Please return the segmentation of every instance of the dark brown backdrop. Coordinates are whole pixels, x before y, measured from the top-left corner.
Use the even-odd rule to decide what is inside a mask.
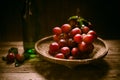
[[[39,35],[47,36],[51,34],[52,34],[51,29],[55,26],[59,26],[64,23],[66,23],[67,20],[69,16],[75,15],[77,7],[78,8],[80,9],[80,15],[86,19],[90,21],[91,21],[94,26],[94,28],[99,36],[103,38],[116,39],[120,39],[120,30],[118,29],[120,25],[119,24],[119,16],[120,18],[119,11],[119,4],[117,0],[37,0],[37,5],[40,11],[40,24],[42,28],[41,32],[43,33]],[[23,7],[23,1],[25,0],[2,0],[0,3],[0,41],[18,41],[22,40],[22,30],[21,19],[20,14]]]

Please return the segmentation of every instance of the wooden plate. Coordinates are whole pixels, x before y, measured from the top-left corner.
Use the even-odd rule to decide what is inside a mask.
[[[104,40],[98,37],[94,42],[93,45],[94,45],[94,49],[90,56],[90,58],[86,59],[72,59],[74,60],[66,59],[62,59],[56,58],[52,56],[48,53],[50,43],[54,42],[53,41],[53,36],[47,36],[49,37],[45,37],[39,40],[35,43],[35,49],[42,59],[43,57],[44,60],[48,60],[47,61],[59,64],[66,65],[64,66],[72,67],[83,64],[88,64],[96,61],[97,60],[104,58],[107,54],[108,52],[108,47]]]

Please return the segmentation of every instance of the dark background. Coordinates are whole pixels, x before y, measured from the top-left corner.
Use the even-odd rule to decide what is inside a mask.
[[[66,22],[69,17],[75,15],[76,13],[76,9],[79,8],[80,10],[80,15],[91,22],[93,24],[94,28],[99,36],[104,39],[120,39],[120,32],[119,27],[120,27],[119,23],[120,19],[119,8],[120,7],[119,4],[118,0],[37,0],[37,2],[36,4],[40,11],[40,20],[41,34],[39,35],[47,36],[51,34],[52,34],[51,29],[55,26],[59,26]],[[0,2],[0,41],[21,41],[22,39],[22,33],[21,16],[21,12],[23,8],[23,4],[24,0],[3,0],[1,1]]]

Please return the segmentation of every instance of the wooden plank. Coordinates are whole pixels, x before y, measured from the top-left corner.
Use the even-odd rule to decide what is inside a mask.
[[[0,75],[0,80],[48,80],[43,77],[43,76],[36,73],[2,73],[4,74]]]

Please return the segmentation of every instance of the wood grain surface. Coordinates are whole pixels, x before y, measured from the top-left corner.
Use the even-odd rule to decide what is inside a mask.
[[[72,69],[66,67],[61,65],[51,63],[43,60],[39,58],[39,56],[36,57],[36,58],[25,61],[26,62],[22,65],[16,68],[14,63],[9,65],[4,61],[2,60],[2,56],[4,56],[6,55],[9,48],[13,47],[17,47],[19,51],[19,53],[22,53],[23,51],[22,41],[16,42],[0,42],[0,80],[120,80],[120,46],[120,40],[105,40],[109,48],[109,50],[107,56],[102,60],[98,62],[93,64],[85,65],[78,66]]]

